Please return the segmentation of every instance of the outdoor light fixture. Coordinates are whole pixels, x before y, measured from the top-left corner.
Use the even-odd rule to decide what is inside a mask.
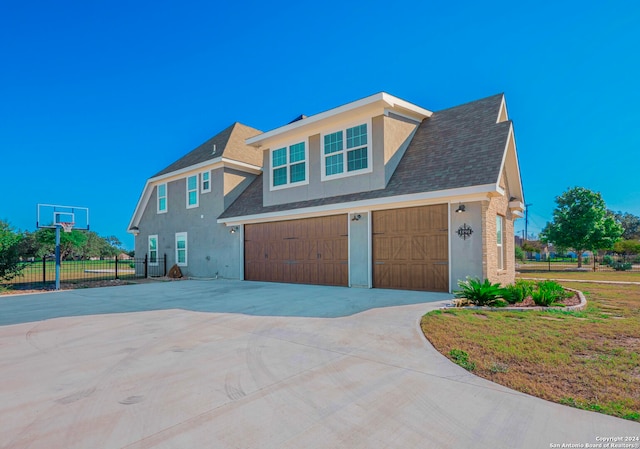
[[[358,221],[362,218],[360,214],[356,214],[352,216],[352,221]]]
[[[458,208],[457,208],[455,212],[457,213],[461,213],[465,212],[466,208],[465,205],[464,205],[460,203]]]
[[[231,226],[230,233],[232,234],[236,233],[239,229],[239,226],[233,226],[232,228]]]

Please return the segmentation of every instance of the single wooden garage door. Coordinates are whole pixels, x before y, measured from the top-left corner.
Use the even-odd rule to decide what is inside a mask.
[[[449,291],[448,256],[448,206],[444,204],[373,212],[372,242],[373,246],[373,286],[379,288],[386,288],[433,291]]]
[[[348,217],[344,215],[333,216],[303,219],[279,222],[245,225],[245,280],[313,284],[348,286]]]

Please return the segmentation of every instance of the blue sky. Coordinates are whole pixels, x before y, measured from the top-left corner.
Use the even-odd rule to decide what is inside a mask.
[[[601,192],[609,208],[640,215],[640,183],[634,177],[640,162],[640,88],[640,27],[640,2],[443,2],[425,1],[225,2],[168,1],[12,2],[0,0],[0,191],[4,193],[0,206],[0,216],[19,229],[34,230],[36,203],[57,203],[90,207],[92,229],[102,235],[116,235],[131,249],[134,239],[125,231],[146,179],[237,120],[265,131],[283,125],[301,113],[311,115],[383,90],[434,111],[502,92],[506,94],[509,114],[514,123],[525,196],[531,205],[529,231],[537,233],[551,217],[555,196],[577,184]],[[520,233],[525,223],[520,219],[515,228]]]

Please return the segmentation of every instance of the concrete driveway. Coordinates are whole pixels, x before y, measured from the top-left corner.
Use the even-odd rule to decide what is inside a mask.
[[[222,281],[182,281],[0,298],[0,426],[0,448],[298,448],[546,448],[569,444],[598,443],[602,438],[639,436],[640,424],[549,403],[472,376],[437,353],[423,337],[418,328],[419,317],[450,297],[444,294]]]

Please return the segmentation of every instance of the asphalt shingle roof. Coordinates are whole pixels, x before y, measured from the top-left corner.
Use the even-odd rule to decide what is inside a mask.
[[[363,200],[497,183],[502,159],[512,121],[496,123],[503,98],[503,93],[465,104],[436,112],[420,124],[403,157],[385,189],[269,206],[263,206],[263,175],[258,176],[254,181],[219,218],[237,217]]]
[[[246,145],[244,140],[262,133],[261,131],[242,124],[237,121],[187,154],[153,176],[155,177],[169,173],[223,156],[226,158],[255,165],[261,167],[263,162],[262,157],[262,151],[253,147]],[[213,152],[214,144],[216,151],[214,155]]]

